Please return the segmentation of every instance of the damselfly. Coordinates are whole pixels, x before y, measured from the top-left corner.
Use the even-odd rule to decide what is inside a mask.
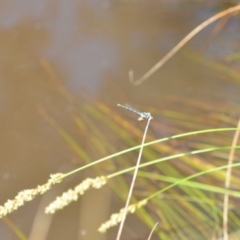
[[[150,113],[148,112],[142,112],[134,108],[127,104],[125,105],[117,104],[117,106],[122,107],[126,109],[136,113],[140,115],[140,118],[139,116],[138,121],[143,121],[145,119],[152,119],[152,117]]]

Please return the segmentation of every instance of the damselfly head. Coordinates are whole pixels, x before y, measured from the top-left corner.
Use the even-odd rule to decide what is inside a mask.
[[[144,121],[144,119],[141,115],[138,119],[138,121],[142,121],[140,122]]]

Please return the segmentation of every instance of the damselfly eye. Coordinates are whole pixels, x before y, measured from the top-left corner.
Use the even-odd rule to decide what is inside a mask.
[[[138,120],[139,121],[144,121],[144,118],[143,117],[139,117]]]

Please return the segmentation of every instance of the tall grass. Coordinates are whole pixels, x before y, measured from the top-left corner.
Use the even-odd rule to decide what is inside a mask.
[[[23,190],[12,200],[8,200],[0,209],[0,216],[4,217],[16,210],[39,195],[43,195],[55,185],[61,183],[63,179],[78,173],[88,168],[94,168],[96,175],[93,179],[88,177],[76,186],[64,192],[46,207],[46,213],[52,214],[77,200],[91,188],[99,189],[108,183],[115,194],[125,202],[125,206],[99,227],[99,231],[103,232],[120,223],[117,239],[120,239],[127,214],[134,213],[149,227],[149,239],[155,235],[161,239],[217,239],[222,236],[227,240],[232,233],[240,228],[239,211],[238,205],[240,194],[236,186],[239,186],[239,162],[233,163],[233,157],[238,154],[233,151],[240,148],[237,143],[240,127],[227,127],[235,125],[235,119],[219,114],[212,115],[212,109],[203,107],[193,102],[187,102],[188,106],[194,104],[205,111],[204,117],[195,116],[179,109],[161,107],[161,117],[176,123],[175,128],[164,126],[166,132],[171,133],[169,137],[160,138],[155,136],[161,126],[158,122],[159,116],[155,118],[156,123],[151,126],[147,135],[149,120],[144,133],[141,125],[120,115],[115,109],[97,101],[88,102],[85,96],[80,103],[59,83],[53,69],[46,59],[42,59],[41,64],[49,76],[61,96],[74,107],[68,115],[78,133],[89,140],[88,148],[92,151],[87,151],[69,131],[63,127],[60,121],[50,113],[46,106],[38,106],[39,114],[48,121],[72,150],[81,160],[82,166],[66,173],[59,173],[52,175],[47,182],[32,189]],[[214,16],[200,25],[190,33],[160,61],[141,78],[134,82],[132,71],[129,79],[136,85],[146,80],[167,61],[185,44],[200,31],[211,23],[224,16],[239,10],[240,6],[236,5]],[[25,240],[26,236],[5,217],[5,221],[16,234],[19,239]],[[91,161],[94,154],[101,154],[105,156],[95,161]],[[232,78],[239,79],[238,74],[231,71],[226,71]],[[235,131],[235,137],[232,145],[229,132]],[[128,179],[129,175],[134,177],[129,190]],[[139,150],[137,165],[134,161],[136,158],[135,150]],[[175,134],[176,129],[181,129],[185,133]],[[219,66],[209,64],[216,69]],[[129,195],[126,201],[126,193],[129,191]],[[103,133],[99,126],[105,128]],[[153,115],[158,113],[153,109]],[[142,144],[138,144],[142,137]],[[229,158],[228,151],[232,151]],[[220,128],[215,126],[225,126]],[[226,169],[228,173],[226,179]],[[211,118],[206,117],[210,114]]]

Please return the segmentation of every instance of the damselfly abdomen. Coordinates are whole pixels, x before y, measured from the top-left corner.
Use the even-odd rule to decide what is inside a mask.
[[[141,116],[138,118],[138,121],[143,121],[145,119],[152,119],[152,117],[150,113],[148,112],[142,112],[134,108],[127,104],[125,105],[117,104],[117,106],[122,107],[133,112],[137,113],[137,114]]]

